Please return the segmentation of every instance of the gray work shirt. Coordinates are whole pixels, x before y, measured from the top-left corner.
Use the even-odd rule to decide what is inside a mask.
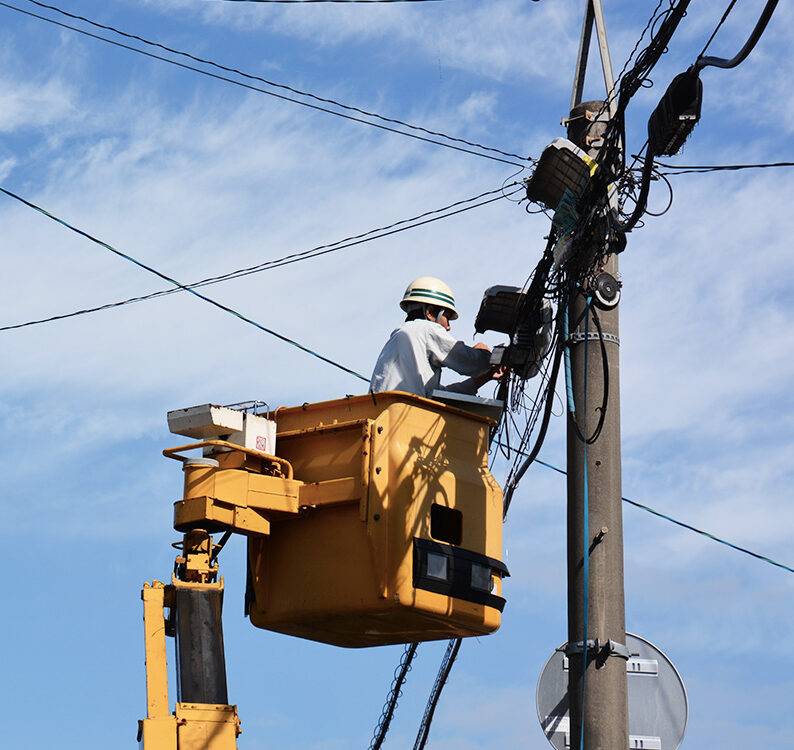
[[[441,367],[447,367],[463,375],[480,376],[489,370],[490,354],[487,350],[473,348],[456,339],[439,324],[426,320],[413,320],[405,323],[393,331],[377,360],[370,383],[370,392],[398,390],[429,398],[434,390],[440,388],[446,390],[475,395],[477,388],[471,377],[458,383],[440,386]]]

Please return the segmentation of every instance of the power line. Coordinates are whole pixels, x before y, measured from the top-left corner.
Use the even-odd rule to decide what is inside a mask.
[[[243,2],[266,3],[393,3],[400,2],[404,3],[409,2],[442,2],[447,0],[224,0],[228,2]]]
[[[243,2],[266,3],[355,3],[383,3],[428,2],[442,2],[447,0],[223,0],[229,2]],[[533,2],[538,2],[541,0],[530,0]]]
[[[486,192],[472,198],[459,201],[440,208],[425,212],[410,219],[407,219],[332,243],[318,246],[309,250],[296,253],[250,267],[235,270],[222,275],[206,278],[183,286],[187,288],[196,288],[238,278],[327,254],[395,234],[446,218],[506,198],[520,191],[520,187],[513,191],[504,194],[504,190],[518,184],[514,183]],[[25,322],[0,327],[0,332],[19,329],[119,307],[138,302],[150,300],[182,291],[180,286],[93,307]],[[474,203],[479,199],[496,193],[501,195]]]
[[[233,309],[202,294],[125,253],[84,231],[55,216],[39,206],[0,186],[0,192],[24,204],[63,226],[141,268],[210,304],[275,337],[337,368],[368,383],[369,379],[357,372],[340,364],[277,332],[245,316]]]
[[[223,0],[227,2],[241,2],[264,3],[338,3],[342,4],[347,3],[396,3],[419,2],[442,2],[447,0]],[[541,0],[530,0],[533,2],[538,2]]]
[[[731,0],[729,4],[724,12],[722,17],[698,56],[699,58],[704,56],[706,51],[728,17],[736,3],[738,0]]]
[[[387,734],[396,709],[397,703],[402,694],[402,687],[410,669],[420,643],[414,642],[405,645],[403,653],[399,663],[395,670],[393,679],[386,702],[384,706],[368,750],[380,750]]]
[[[784,564],[723,539],[715,535],[686,523],[678,520],[670,516],[638,502],[622,496],[622,501],[633,506],[641,509],[681,527],[694,532],[707,538],[762,561],[790,572],[794,573],[794,568]],[[540,464],[562,475],[567,475],[566,471],[540,459],[536,458],[535,462]]]
[[[778,168],[781,167],[794,167],[794,162],[781,162],[749,164],[719,165],[672,165],[657,161],[656,165],[665,169],[675,171],[667,171],[662,174],[675,175],[697,173],[704,173],[720,171],[736,171],[748,169]]]
[[[427,742],[431,725],[439,699],[456,659],[463,639],[459,637],[449,641],[423,715],[415,742],[414,750],[423,750]]]
[[[622,497],[623,501],[629,504],[644,510],[688,530],[692,531],[705,537],[762,561],[790,572],[794,573],[794,568],[773,560],[770,558],[737,545],[720,538],[710,533],[680,521],[635,501]]]
[[[64,16],[142,43],[220,70],[231,73],[326,104],[409,129],[418,132],[408,132],[333,110],[271,91],[149,52],[15,6],[5,2],[0,2],[1,6],[106,43],[219,80],[286,101],[380,129],[514,166],[524,167],[533,162],[532,158],[494,148],[385,116],[323,97],[206,59],[173,48],[69,12],[37,0],[26,0],[34,5],[51,10]],[[483,153],[453,144],[458,143],[492,153]],[[439,142],[435,137],[444,138],[452,143]],[[510,159],[504,159],[491,154],[500,154]],[[511,159],[519,159],[526,163],[520,164]]]
[[[726,69],[731,69],[741,64],[752,51],[764,32],[780,0],[768,0],[753,30],[744,45],[735,56],[729,59],[710,56],[705,56],[702,52],[698,57],[693,67],[697,71],[707,67],[716,67]],[[732,0],[717,28],[717,31],[725,20],[736,0]],[[711,38],[706,46],[710,44]]]
[[[627,57],[621,70],[613,84],[612,90],[608,92],[607,100],[605,103],[605,108],[614,99],[617,93],[619,84],[622,78],[638,49],[648,31],[652,28],[658,17],[661,17],[669,13],[669,8],[659,14],[662,5],[664,4],[665,0],[660,0],[648,20],[632,50]]]

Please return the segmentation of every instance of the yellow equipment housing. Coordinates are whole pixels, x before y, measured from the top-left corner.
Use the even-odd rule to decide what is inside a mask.
[[[340,646],[360,647],[487,634],[498,629],[505,601],[501,596],[502,577],[509,574],[502,561],[502,492],[488,468],[488,438],[492,420],[453,407],[401,392],[386,392],[276,410],[276,457],[217,441],[200,443],[213,459],[185,460],[185,498],[175,504],[175,528],[183,532],[198,527],[211,532],[230,529],[248,535],[249,580],[245,603],[252,623],[258,627]],[[165,452],[174,457],[191,445]]]

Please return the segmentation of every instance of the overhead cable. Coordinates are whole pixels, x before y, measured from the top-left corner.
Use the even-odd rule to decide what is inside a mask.
[[[644,510],[658,517],[717,542],[742,553],[772,565],[794,573],[794,568],[776,561],[768,557],[752,551],[727,541],[712,534],[686,523],[682,522],[642,504],[622,496],[621,500],[633,506]]]
[[[646,210],[655,163],[654,158],[655,156],[648,146],[643,163],[642,175],[640,185],[640,191],[636,198],[634,210],[629,218],[621,224],[621,230],[625,232],[629,232],[638,224]]]
[[[525,472],[536,458],[544,442],[549,424],[554,400],[555,389],[561,361],[564,351],[569,345],[569,341],[560,341],[559,325],[554,334],[556,347],[552,356],[552,365],[543,399],[543,414],[540,426],[533,447],[526,455],[520,467],[511,469],[505,488],[503,503],[503,519],[509,511],[514,493]]]
[[[438,209],[431,210],[409,219],[401,220],[385,226],[329,244],[318,246],[309,250],[284,256],[280,258],[183,285],[186,288],[197,288],[258,273],[341,250],[411,229],[507,198],[520,191],[520,187],[505,194],[504,190],[519,183],[513,183],[504,187],[485,192],[472,198],[461,200]],[[180,286],[97,306],[48,317],[0,327],[0,332],[19,329],[93,313],[153,299],[184,291]],[[479,202],[474,202],[481,198],[494,195],[496,192],[501,194]]]
[[[674,165],[656,161],[656,166],[664,168],[666,170],[674,170],[663,172],[667,175],[674,175],[702,173],[721,171],[736,171],[748,169],[778,168],[781,167],[794,167],[794,162],[781,162],[749,164],[719,165]]]
[[[736,4],[737,0],[730,0],[730,1],[719,22],[715,28],[698,56],[700,58],[704,56],[708,48],[727,19]]]
[[[251,80],[351,112],[415,131],[411,132],[374,122],[298,99],[218,74],[111,39],[1,1],[1,6],[106,43],[222,81],[302,106],[390,132],[500,162],[522,167],[533,162],[532,158],[494,148],[385,116],[307,92],[203,58],[176,49],[63,10],[55,6],[35,0],[26,0],[33,4],[90,25],[194,61]],[[456,144],[462,144],[481,150],[477,151]],[[525,163],[517,163],[513,159],[520,159]],[[492,155],[500,154],[508,159]],[[440,141],[436,138],[442,138],[449,142]]]
[[[370,380],[357,372],[316,352],[301,344],[247,317],[235,310],[185,285],[150,266],[119,250],[101,240],[57,217],[39,206],[0,186],[0,192],[39,212],[45,216],[133,264],[210,304],[232,315],[266,333],[275,337],[355,377],[367,382]]]
[[[350,3],[397,3],[420,2],[442,2],[448,0],[223,0],[227,2],[232,2],[271,3],[337,3],[341,4]],[[541,0],[530,0],[533,2],[538,2]]]
[[[457,657],[462,641],[460,637],[449,641],[425,710],[418,732],[413,750],[423,750],[427,742],[431,725],[439,699]]]
[[[623,502],[643,510],[679,526],[754,558],[794,574],[794,567],[776,561],[764,555],[757,553],[721,538],[713,534],[681,521],[641,503],[625,497],[620,497]],[[538,458],[533,461],[562,475],[567,476],[567,471]]]
[[[653,26],[657,19],[669,12],[669,8],[659,14],[662,5],[664,4],[665,0],[659,0],[657,5],[648,20],[633,48],[626,59],[622,68],[615,80],[612,88],[608,93],[607,99],[604,103],[604,106],[597,116],[601,115],[611,103],[617,95],[618,87],[627,69],[649,29]]]
[[[224,0],[227,2],[241,2],[264,3],[353,3],[389,3],[424,2],[442,2],[447,0]]]
[[[418,642],[406,644],[398,666],[395,671],[387,700],[384,706],[368,750],[380,750],[387,734],[396,708],[398,699],[402,694],[402,688],[408,673],[412,667],[412,662],[416,654],[419,644]]]
[[[729,59],[710,56],[705,56],[701,53],[694,66],[697,71],[707,67],[717,67],[725,69],[734,68],[746,59],[761,37],[778,4],[778,0],[768,0],[753,30],[744,45],[734,57]]]

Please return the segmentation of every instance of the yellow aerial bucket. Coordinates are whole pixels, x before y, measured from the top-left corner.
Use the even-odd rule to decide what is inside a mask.
[[[348,648],[487,634],[498,629],[505,600],[501,597],[502,577],[509,573],[502,561],[502,492],[487,466],[490,420],[431,400],[399,392],[386,392],[276,410],[276,455],[292,465],[292,483],[300,483],[297,512],[271,515],[269,534],[249,534],[249,578],[246,605],[252,623],[258,627]]]

